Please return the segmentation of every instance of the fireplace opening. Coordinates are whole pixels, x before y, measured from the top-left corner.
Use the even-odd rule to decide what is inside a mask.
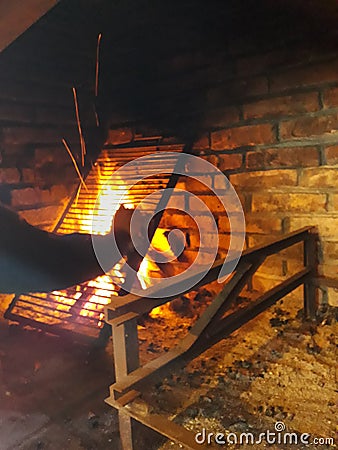
[[[62,234],[81,233],[96,235],[104,235],[111,231],[114,215],[121,206],[133,210],[140,204],[143,212],[153,215],[162,194],[162,190],[166,188],[176,163],[175,152],[182,152],[183,144],[157,144],[158,137],[155,142],[142,140],[138,145],[117,148],[105,147],[93,165],[83,183],[80,182],[53,232]],[[118,295],[126,282],[123,257],[109,273],[87,282],[61,291],[54,291],[50,293],[22,294],[14,298],[5,314],[6,319],[20,322],[23,326],[29,325],[44,329],[54,333],[70,332],[85,337],[98,338],[104,325],[104,306],[108,304],[113,296]],[[153,277],[158,278],[170,269],[165,267],[168,263],[164,261],[159,265],[146,256],[138,269],[136,279],[131,282],[136,283],[143,289],[151,286]],[[151,240],[153,250],[167,254],[168,262],[175,258],[166,236],[171,230],[158,226]],[[147,162],[140,160],[139,167],[135,166],[127,167],[128,163],[149,155],[153,155],[152,160]],[[140,181],[134,182],[136,168],[141,172]],[[126,185],[131,187],[125,193]]]
[[[336,344],[338,292],[338,177],[338,62],[337,29],[338,9],[336,1],[265,1],[146,1],[68,0],[36,2],[28,0],[30,15],[14,1],[0,9],[0,199],[34,227],[61,234],[77,232],[101,236],[109,231],[117,209],[138,210],[141,218],[154,217],[146,234],[153,245],[145,257],[138,253],[129,268],[122,260],[104,276],[64,290],[35,294],[27,292],[14,298],[0,294],[2,311],[0,356],[1,442],[5,448],[114,448],[133,449],[203,448],[210,432],[213,444],[233,436],[228,448],[238,447],[241,435],[246,447],[263,433],[278,432],[281,441],[273,445],[292,450],[298,443],[282,442],[283,437],[310,436],[333,449],[336,418]],[[198,158],[187,160],[176,177],[180,157],[185,154]],[[222,200],[234,191],[237,200],[224,206]],[[137,180],[132,187],[121,197],[128,182]],[[171,441],[162,445],[158,433]],[[104,337],[104,350],[96,344]],[[151,260],[161,252],[163,259]]]

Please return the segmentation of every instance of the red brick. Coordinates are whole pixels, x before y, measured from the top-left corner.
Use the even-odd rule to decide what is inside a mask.
[[[33,169],[25,168],[26,169],[22,169],[22,181],[25,183],[34,183],[36,179],[36,175]]]
[[[284,267],[283,260],[279,255],[271,255],[271,256],[267,258],[263,264],[261,265],[257,271],[257,274],[262,275],[273,275],[280,276],[280,277],[285,275],[284,271]]]
[[[303,259],[304,258],[294,259],[290,259],[292,258],[285,260],[286,264],[286,274],[290,275],[291,276],[293,275],[304,268]]]
[[[237,107],[227,107],[225,108],[221,108],[212,110],[207,112],[205,122],[205,126],[210,128],[217,127],[223,127],[231,125],[239,121],[239,111]]]
[[[228,170],[240,168],[242,166],[242,162],[243,158],[241,154],[221,154],[219,155],[219,159],[218,168],[222,171],[226,171]]]
[[[229,182],[228,178],[225,175],[221,174],[219,175],[215,175],[214,178],[214,189],[221,190],[227,189]]]
[[[338,279],[338,269],[337,264],[319,264],[318,267],[318,274],[321,276]]]
[[[277,234],[272,235],[274,236],[263,234],[258,235],[252,234],[254,235],[248,235],[248,243],[249,243],[248,247],[251,248],[257,246],[264,245],[262,244],[270,243],[271,241]]]
[[[212,177],[209,175],[196,175],[196,177],[192,176],[189,176],[185,177],[185,189],[195,193],[200,192],[210,192],[210,189],[212,185]],[[179,188],[179,186],[176,187]]]
[[[335,114],[330,114],[313,117],[304,117],[288,121],[281,122],[280,127],[280,135],[281,139],[288,139],[315,136],[321,135],[325,133],[332,133],[338,131],[338,113],[333,113]]]
[[[247,167],[255,169],[266,168],[289,167],[294,167],[319,166],[319,152],[317,148],[313,147],[292,147],[290,148],[277,148],[251,152],[247,152]]]
[[[313,112],[319,110],[319,104],[318,93],[314,92],[312,93],[302,94],[297,94],[258,101],[243,106],[243,111],[244,119],[248,119],[268,117],[276,117],[286,115],[298,114],[308,112]]]
[[[198,211],[202,213],[203,213],[201,202],[204,203],[206,209],[207,208],[209,211],[214,212],[220,212],[224,211],[224,209],[223,205],[216,195],[200,195],[195,197],[193,196],[189,198],[189,209],[192,211]]]
[[[52,186],[50,191],[51,195],[51,199],[54,201],[58,201],[63,200],[63,201],[69,198],[70,197],[70,193],[64,185],[55,185],[53,186]]]
[[[331,194],[330,202],[331,210],[336,211],[338,211],[338,194]]]
[[[78,143],[78,136],[75,127],[63,127],[57,128],[37,127],[37,128],[25,126],[26,127],[16,127],[4,127],[2,130],[2,142],[4,146],[18,144],[22,145],[29,144],[56,144],[60,142],[64,137],[70,146],[74,142]]]
[[[338,88],[336,87],[324,91],[323,96],[323,102],[325,107],[337,107],[338,105]]]
[[[328,289],[327,287],[327,292],[329,306],[330,305],[334,307],[338,307],[338,289],[336,289],[329,287]]]
[[[276,141],[276,135],[272,125],[268,124],[263,124],[259,125],[251,125],[217,131],[211,134],[211,143],[212,149],[220,150],[245,146],[263,144],[270,144]]]
[[[337,270],[338,270],[337,264],[338,256],[338,242],[323,241],[322,245],[323,255],[323,259],[327,264],[331,259],[331,263],[335,265]]]
[[[219,239],[219,249],[222,250],[228,250],[230,245],[230,234],[224,233],[219,233],[218,237]],[[232,235],[231,238],[232,240],[236,238],[235,235]],[[233,241],[232,242],[233,247],[235,245]]]
[[[338,145],[336,145],[334,146],[326,147],[325,149],[325,153],[326,163],[330,165],[337,165],[338,163]]]
[[[266,152],[257,150],[255,151],[247,152],[246,159],[246,167],[252,169],[260,169],[265,168],[266,164]]]
[[[210,146],[210,137],[208,133],[202,136],[194,143],[193,148],[199,150],[203,149],[201,150],[208,149]]]
[[[338,168],[329,168],[324,166],[316,168],[308,168],[303,170],[299,182],[300,186],[304,186],[314,188],[338,188]]]
[[[163,216],[163,223],[162,221],[160,222],[164,224],[165,227],[170,228],[188,229],[192,229],[196,228],[196,225],[194,220],[189,214],[179,213],[178,212],[174,210],[169,211],[171,210],[166,209]]]
[[[12,201],[12,206],[24,206],[38,205],[42,203],[49,203],[52,199],[50,191],[30,188],[23,189],[19,189],[11,191]]]
[[[41,208],[24,211],[20,211],[19,215],[29,223],[35,226],[43,227],[52,231],[64,208],[64,206],[56,205],[58,206],[49,206]]]
[[[20,175],[19,171],[15,168],[0,168],[0,183],[7,184],[14,184],[19,182],[20,180]]]
[[[338,217],[335,215],[331,215],[327,213],[323,215],[320,214],[304,215],[296,217],[295,215],[290,217],[290,231],[296,230],[305,226],[314,226],[318,227],[318,231],[321,238],[329,238],[334,241],[337,237],[338,223]]]
[[[294,68],[280,74],[271,77],[270,82],[270,88],[272,92],[281,91],[292,88],[309,86],[323,84],[329,82],[333,82],[338,80],[338,60],[331,61],[299,68]]]
[[[283,277],[275,275],[269,274],[262,274],[258,275],[254,275],[252,279],[252,286],[254,290],[263,293],[271,289],[281,282],[283,281]]]
[[[105,143],[108,144],[115,145],[119,144],[128,143],[133,139],[133,134],[130,128],[121,128],[117,129],[109,129],[108,131],[108,135]]]
[[[303,246],[303,242],[296,244],[283,250],[279,253],[283,258],[287,260],[292,259],[303,260],[304,251]],[[310,225],[309,224],[308,222],[305,226],[306,226]]]
[[[232,214],[231,216],[232,232],[235,232],[241,229],[245,223],[245,221],[243,224],[243,215],[241,214]],[[230,223],[229,219],[227,215],[222,215],[224,216],[220,216],[218,221],[219,231],[222,233],[226,233],[230,232]]]
[[[61,144],[60,147],[46,148],[47,147],[39,148],[35,149],[35,168],[39,168],[47,164],[55,164],[59,166],[67,164],[71,164],[70,158],[67,152]]]
[[[260,189],[268,187],[269,188],[273,188],[283,186],[295,186],[297,183],[297,171],[284,169],[285,170],[279,170],[261,171],[245,173],[236,174],[230,175],[230,182],[236,187],[242,190],[258,188]]]
[[[246,215],[246,229],[247,233],[268,234],[277,232],[281,232],[282,228],[282,219],[278,218],[273,215],[263,217],[259,214],[260,215],[253,214],[249,214],[251,215]]]
[[[176,209],[184,211],[185,209],[185,197],[184,193],[173,193],[170,197],[170,199],[167,206],[169,208],[176,208]]]
[[[209,162],[216,167],[218,167],[218,162],[219,160],[217,155],[212,154],[210,155],[205,156],[207,157],[203,157],[203,159]]]
[[[202,156],[198,158],[189,158],[185,168],[186,172],[190,175],[193,175],[194,173],[198,174],[211,173],[215,173],[215,167],[212,167],[217,165],[218,159],[216,155],[209,155],[205,156]],[[206,161],[210,163],[211,164],[206,164],[205,160]]]
[[[297,211],[298,212],[324,212],[326,207],[326,194],[294,193],[266,193],[262,194],[258,193],[254,193],[252,199],[252,210],[256,212],[274,211],[279,212]]]

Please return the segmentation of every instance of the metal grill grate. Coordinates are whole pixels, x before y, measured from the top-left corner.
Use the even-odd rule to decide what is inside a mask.
[[[122,202],[126,207],[134,207],[148,195],[152,194],[151,201],[145,202],[145,209],[154,210],[161,196],[159,190],[166,187],[177,160],[174,154],[170,157],[163,152],[181,152],[184,146],[180,144],[163,144],[155,145],[151,142],[143,142],[131,147],[116,146],[104,148],[85,180],[87,189],[80,186],[74,197],[70,202],[54,231],[63,234],[76,232],[104,234],[109,230],[112,217],[111,208],[115,210],[119,208],[118,199],[120,195],[114,197],[111,192],[106,192],[109,200],[109,209],[105,207],[104,202],[100,202],[95,206],[99,193],[104,194],[102,190],[114,191],[117,186],[111,186],[110,179],[115,171],[122,168],[119,176],[121,186],[136,175],[131,173],[129,168],[123,169],[125,164],[139,157],[148,155],[157,152],[150,162],[139,167],[143,177],[150,170],[157,173],[144,179],[130,189]],[[12,302],[5,315],[6,319],[15,320],[22,324],[40,328],[56,334],[76,333],[82,337],[97,338],[103,325],[103,308],[118,291],[115,282],[123,280],[122,265],[119,263],[114,267],[109,276],[105,275],[65,290],[50,293],[28,294],[17,296]]]

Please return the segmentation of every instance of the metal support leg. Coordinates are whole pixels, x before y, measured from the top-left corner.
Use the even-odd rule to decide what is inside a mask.
[[[315,285],[315,281],[317,266],[317,237],[315,233],[310,233],[309,238],[304,241],[304,266],[311,268],[311,272],[309,278],[304,284],[304,313],[306,319],[315,320],[318,303],[318,294],[317,289]]]
[[[124,413],[123,411],[119,410],[118,414],[119,418],[119,426],[120,436],[121,446],[123,450],[134,450],[133,441],[133,434],[132,430],[133,424],[133,420],[129,415]]]
[[[139,350],[137,330],[137,319],[132,319],[117,326],[113,326],[112,332],[114,353],[115,377],[117,381],[139,367]],[[119,424],[121,444],[123,450],[133,450],[132,418],[119,409]]]

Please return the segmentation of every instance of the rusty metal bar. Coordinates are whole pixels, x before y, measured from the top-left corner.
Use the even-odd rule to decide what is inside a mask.
[[[180,445],[183,445],[185,450],[206,450],[211,447],[203,445],[197,443],[192,432],[161,415],[157,414],[150,414],[148,413],[144,414],[140,413],[140,410],[147,411],[148,406],[145,402],[137,401],[137,405],[136,408],[132,402],[128,404],[128,408],[125,408],[124,402],[120,403],[120,399],[116,401],[111,401],[111,399],[107,399],[106,402],[111,406],[118,409],[119,411],[123,411],[125,415],[128,415],[140,423],[162,435],[174,442]],[[124,447],[121,447],[125,450],[130,450]],[[133,450],[132,446],[131,450]]]
[[[311,320],[315,320],[316,313],[318,305],[318,299],[317,290],[315,286],[313,281],[317,274],[316,272],[317,264],[317,235],[314,233],[309,233],[309,238],[304,241],[304,265],[310,268],[311,272],[308,280],[304,284],[304,313],[305,317]]]
[[[195,441],[192,433],[162,416],[152,414],[147,411],[147,404],[143,402],[145,412],[140,413],[138,408],[134,409],[135,399],[140,402],[138,398],[142,388],[172,370],[182,366],[255,317],[302,284],[306,293],[304,307],[309,315],[314,315],[316,310],[316,298],[314,278],[317,263],[316,254],[317,247],[315,230],[312,226],[290,234],[274,241],[244,252],[234,273],[225,286],[200,318],[176,347],[156,359],[126,375],[119,378],[110,388],[111,395],[105,402],[118,409],[124,420],[128,414],[130,421],[134,419],[174,441],[189,449],[202,448]],[[267,257],[301,241],[304,241],[304,268],[289,278],[268,291],[247,306],[236,311],[224,317],[224,312],[238,295],[248,280]],[[129,302],[122,303],[122,308],[113,309],[113,315],[111,322],[114,327],[120,327],[128,317],[130,321],[136,321],[138,314],[136,296],[129,296]],[[123,450],[133,450],[131,422],[126,425],[121,419],[122,435],[124,437]],[[218,276],[220,264],[218,261],[211,270],[213,277]],[[162,292],[167,287],[157,286],[152,289]],[[162,304],[172,298],[171,297],[161,299]],[[127,431],[129,440],[124,439]],[[151,300],[145,296],[143,300]],[[129,304],[129,312],[125,312]]]
[[[189,334],[173,349],[130,374],[110,387],[120,393],[124,392],[128,389],[137,388],[139,384],[162,374],[164,369],[167,371],[172,364],[178,363],[178,368],[182,363],[181,357],[186,361],[194,358],[204,351],[220,339],[219,333],[223,333],[222,337],[229,334],[256,316],[300,285],[306,281],[311,273],[310,269],[306,268],[301,271],[289,279],[283,282],[263,295],[250,306],[228,316],[224,319],[215,322],[208,328],[208,332],[196,339]],[[218,340],[214,338],[210,339],[211,336],[218,336]],[[191,350],[191,354],[187,357],[187,352]],[[196,347],[192,350],[193,344]]]
[[[320,276],[319,277],[315,277],[313,280],[314,285],[317,287],[331,287],[335,289],[338,289],[338,280],[330,277]]]
[[[128,321],[113,327],[113,340],[114,354],[115,376],[116,380],[118,381],[139,367],[139,354],[137,330],[137,320],[133,318]]]
[[[185,145],[182,153],[178,153],[178,158],[172,173],[157,205],[153,217],[153,223],[151,228],[148,233],[149,237],[149,244],[144,245],[143,251],[135,256],[134,260],[129,263],[131,265],[126,265],[125,269],[126,273],[126,280],[122,287],[122,292],[129,292],[135,281],[137,273],[142,262],[149,249],[156,230],[158,227],[162,218],[164,211],[170,199],[172,190],[176,186],[177,182],[180,177],[186,163],[185,154],[191,154],[194,145],[190,143]]]
[[[223,338],[239,328],[246,323],[251,320],[271,306],[279,300],[307,281],[312,271],[308,268],[304,268],[293,276],[279,284],[262,295],[247,307],[240,310],[226,317],[217,323],[209,332],[210,341],[206,343],[207,347]]]
[[[170,280],[172,279],[165,280],[160,284],[146,290],[142,297],[131,294],[120,297],[115,297],[109,304],[105,306],[105,319],[107,322],[125,313],[132,311],[141,315],[150,311],[154,308],[160,306],[169,301],[173,300],[177,296],[166,296],[167,288],[175,286],[174,291],[184,294],[188,291],[184,288],[189,280],[189,286],[193,285],[195,289],[216,280],[224,264],[224,260],[217,260],[206,274],[202,267],[200,272],[188,273],[182,277],[180,282]],[[241,261],[245,262],[249,262],[254,258],[267,257],[297,243],[308,239],[311,230],[314,231],[315,227],[305,227],[297,231],[288,234],[278,239],[274,239],[269,243],[258,246],[245,250],[241,257]],[[155,293],[157,298],[151,297]],[[230,260],[229,266],[233,263]],[[147,294],[152,294],[148,297],[147,298]]]
[[[248,307],[232,314],[219,321],[212,329],[210,336],[200,341],[192,350],[189,355],[184,355],[180,360],[176,360],[175,365],[170,368],[175,369],[185,364],[213,345],[227,336],[255,317],[302,284],[306,282],[311,272],[310,268],[305,268],[289,279],[281,283],[264,294]],[[122,405],[114,399],[113,395],[105,400],[110,405],[128,414],[132,418],[149,427],[171,440],[188,448],[195,449],[204,447],[198,446],[194,446],[194,434],[160,415],[148,414],[140,414],[138,409],[133,408],[133,400],[139,395],[139,391],[131,390],[122,397],[127,397],[129,392],[131,393],[130,398],[131,403],[128,405],[128,409],[124,409],[128,399]],[[153,374],[145,374],[144,378],[140,382],[139,387],[151,377],[152,382],[157,381]],[[111,385],[111,392],[115,391],[117,385]],[[126,450],[133,450],[133,447],[126,447]],[[131,387],[134,389],[138,384],[135,384]],[[145,404],[144,410],[147,409]],[[159,372],[156,376],[160,376]]]

